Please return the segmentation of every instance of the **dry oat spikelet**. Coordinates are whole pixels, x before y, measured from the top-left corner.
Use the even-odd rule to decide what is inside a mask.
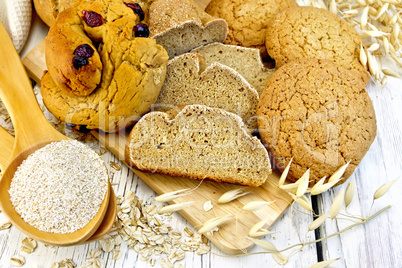
[[[341,179],[340,177],[339,179],[331,182],[329,182],[317,187],[314,190],[314,186],[313,189],[311,191],[311,195],[316,195],[325,192],[337,184]]]
[[[367,57],[366,53],[362,44],[360,44],[360,50],[359,59],[362,65],[365,67],[367,66]]]
[[[309,227],[309,231],[312,231],[316,229],[323,224],[325,220],[329,217],[329,214],[327,213],[325,213],[321,215],[312,222]]]
[[[345,189],[341,189],[335,197],[331,206],[330,211],[330,215],[331,219],[333,219],[339,214],[341,207],[342,209],[343,200],[344,202],[344,197]]]
[[[398,178],[384,184],[377,189],[374,194],[374,200],[375,200],[381,197],[387,193],[390,188],[398,179]]]
[[[293,192],[292,190],[296,189],[300,186],[299,185],[296,181],[295,183],[290,183],[279,186],[280,189]]]
[[[352,200],[354,196],[355,190],[355,180],[352,180],[352,181],[348,183],[345,193],[344,202],[345,202],[345,206],[348,207]]]
[[[328,181],[329,182],[335,181],[340,179],[343,175],[346,169],[351,161],[350,159],[348,162],[336,170],[331,176]]]
[[[203,234],[209,232],[217,227],[223,223],[233,218],[234,216],[230,214],[228,215],[227,215],[220,217],[213,218],[205,222],[198,232],[199,234]]]
[[[297,196],[291,193],[288,193],[294,200],[297,203],[302,207],[308,211],[312,211],[312,205],[311,203],[305,195],[300,196],[302,197],[297,197]]]
[[[159,209],[158,213],[160,214],[171,213],[175,212],[190,206],[194,204],[196,202],[194,201],[190,201],[188,202],[178,203],[176,204],[165,206]]]
[[[265,240],[252,238],[250,237],[246,237],[262,249],[269,253],[273,253],[278,252],[277,248],[272,243]]]
[[[282,173],[279,180],[278,185],[278,186],[282,186],[284,183],[287,177],[290,167],[291,163],[292,163],[293,157],[292,157],[288,164]]]
[[[361,29],[365,29],[367,25],[368,20],[368,16],[369,8],[367,5],[363,10],[361,17],[361,21],[360,23]]]
[[[391,70],[387,69],[382,69],[382,71],[385,75],[390,76],[396,78],[400,78],[400,76]]]
[[[309,183],[309,181],[310,169],[307,169],[307,170],[297,182],[299,185],[296,192],[296,196],[299,197],[303,195],[304,195],[307,190]]]
[[[168,202],[173,200],[178,197],[186,195],[190,189],[186,188],[188,189],[182,189],[175,191],[163,194],[158,196],[154,198],[154,201],[161,202]]]
[[[245,193],[244,188],[239,188],[232,190],[228,191],[221,195],[219,199],[218,198],[218,203],[228,203],[242,196],[249,194],[251,192],[246,192]]]
[[[260,221],[251,227],[249,231],[249,237],[258,237],[266,235],[272,234],[274,233],[268,230],[262,228],[266,223],[269,220],[267,219]]]

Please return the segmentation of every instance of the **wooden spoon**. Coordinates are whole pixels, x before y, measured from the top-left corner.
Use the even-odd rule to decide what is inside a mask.
[[[7,109],[13,122],[16,136],[10,163],[4,172],[0,182],[0,204],[4,213],[13,224],[28,236],[48,244],[62,246],[79,243],[86,240],[93,235],[100,225],[104,217],[109,204],[110,192],[110,184],[98,212],[90,222],[82,228],[72,233],[63,234],[46,232],[39,230],[25,222],[15,210],[10,200],[9,190],[11,181],[17,168],[27,157],[38,149],[52,142],[70,139],[53,128],[44,116],[37,102],[30,82],[23,67],[19,57],[3,25],[0,24],[0,67],[0,97]]]
[[[10,134],[2,127],[0,127],[0,149],[1,147],[0,154],[0,168],[3,172],[6,169],[9,163],[11,156],[14,143],[14,137]]]
[[[100,238],[109,232],[113,225],[116,217],[116,198],[113,190],[111,187],[110,192],[110,199],[108,207],[106,213],[102,222],[99,227],[93,235],[87,240],[82,243],[88,243],[96,240]],[[2,127],[0,125],[0,169],[4,171],[7,167],[9,163],[13,148],[14,142],[14,137],[10,134]]]

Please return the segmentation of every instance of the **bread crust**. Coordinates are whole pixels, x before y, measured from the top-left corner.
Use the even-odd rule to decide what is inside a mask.
[[[149,14],[149,24],[151,36],[156,39],[158,44],[162,45],[168,52],[170,58],[187,52],[199,46],[215,42],[223,42],[227,36],[228,30],[228,25],[224,19],[216,18],[209,15],[198,6],[191,0],[157,0],[151,4]]]
[[[148,172],[158,173],[201,180],[206,179],[221,182],[225,182],[256,187],[264,183],[271,173],[271,167],[267,151],[257,138],[252,137],[240,118],[236,115],[217,108],[212,108],[202,105],[187,105],[177,113],[174,118],[170,118],[168,114],[161,112],[151,112],[144,116],[134,127],[130,133],[125,151],[125,162],[133,168]],[[226,133],[226,143],[211,143],[216,137],[221,141],[219,134]],[[226,128],[229,124],[232,132],[227,135]],[[198,133],[203,139],[194,138],[193,134]],[[173,133],[178,126],[181,131]],[[198,126],[200,129],[195,129],[190,126]],[[210,121],[206,125],[204,120]]]

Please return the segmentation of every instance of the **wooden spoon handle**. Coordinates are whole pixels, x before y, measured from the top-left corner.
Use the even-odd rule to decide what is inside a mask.
[[[11,156],[14,144],[14,137],[10,134],[2,127],[0,125],[0,149],[1,147],[0,154],[0,168],[4,173],[4,171],[8,165],[11,160]]]
[[[29,147],[38,142],[45,141],[51,136],[52,131],[47,131],[51,126],[44,116],[37,102],[29,79],[28,78],[19,56],[14,47],[3,25],[0,22],[0,97],[8,110],[14,126],[16,138],[16,146],[14,149],[14,156],[20,151]]]

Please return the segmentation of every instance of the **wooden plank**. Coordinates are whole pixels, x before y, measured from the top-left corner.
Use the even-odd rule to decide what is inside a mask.
[[[279,219],[292,201],[291,197],[285,192],[277,187],[279,177],[278,173],[273,173],[263,185],[255,188],[235,185],[226,183],[220,183],[209,181],[203,181],[200,185],[200,181],[183,178],[164,175],[147,173],[132,169],[144,182],[158,194],[161,194],[187,188],[194,189],[198,186],[197,190],[188,195],[176,199],[169,203],[173,204],[182,202],[197,201],[194,205],[178,212],[191,223],[195,228],[200,228],[205,221],[212,218],[229,214],[235,215],[236,219],[222,226],[219,231],[213,235],[207,235],[208,239],[224,252],[230,254],[240,253],[251,248],[253,244],[247,237],[249,229],[256,223],[265,219],[269,228]],[[124,161],[124,153],[127,137],[125,132],[118,134],[100,134],[96,132],[92,132],[107,148],[122,161]],[[238,188],[243,188],[252,193],[228,204],[217,204],[217,201],[222,194],[226,192]],[[273,204],[255,212],[250,212],[242,211],[241,208],[249,202],[258,200],[271,201],[275,201]],[[207,201],[212,201],[214,205],[214,209],[213,213],[208,213],[203,210],[203,204]]]
[[[36,47],[29,52],[28,53],[22,60],[22,62],[26,69],[28,74],[36,83],[40,84],[40,81],[44,71],[48,69],[47,68],[45,58],[45,40],[42,40]]]
[[[401,176],[402,172],[402,118],[398,116],[401,112],[402,102],[402,93],[400,89],[401,81],[396,79],[390,79],[387,88],[383,89],[378,88],[372,83],[368,86],[367,90],[372,98],[376,113],[378,130],[376,139],[350,180],[356,180],[356,191],[352,202],[346,211],[342,210],[342,214],[357,216],[362,216],[366,218],[371,214],[390,204],[394,205],[390,210],[380,215],[364,225],[356,227],[326,242],[324,255],[325,259],[342,258],[330,266],[335,267],[402,267],[402,246],[400,242],[402,238],[402,233],[400,227],[402,223],[402,210],[398,204],[402,187],[402,183],[398,180],[385,196],[373,202],[373,196],[376,189],[385,183]],[[340,219],[328,222],[324,226],[324,236],[342,230],[354,222]],[[348,185],[344,184],[323,194],[321,202],[322,209],[321,213],[329,211],[334,197],[341,189]]]

